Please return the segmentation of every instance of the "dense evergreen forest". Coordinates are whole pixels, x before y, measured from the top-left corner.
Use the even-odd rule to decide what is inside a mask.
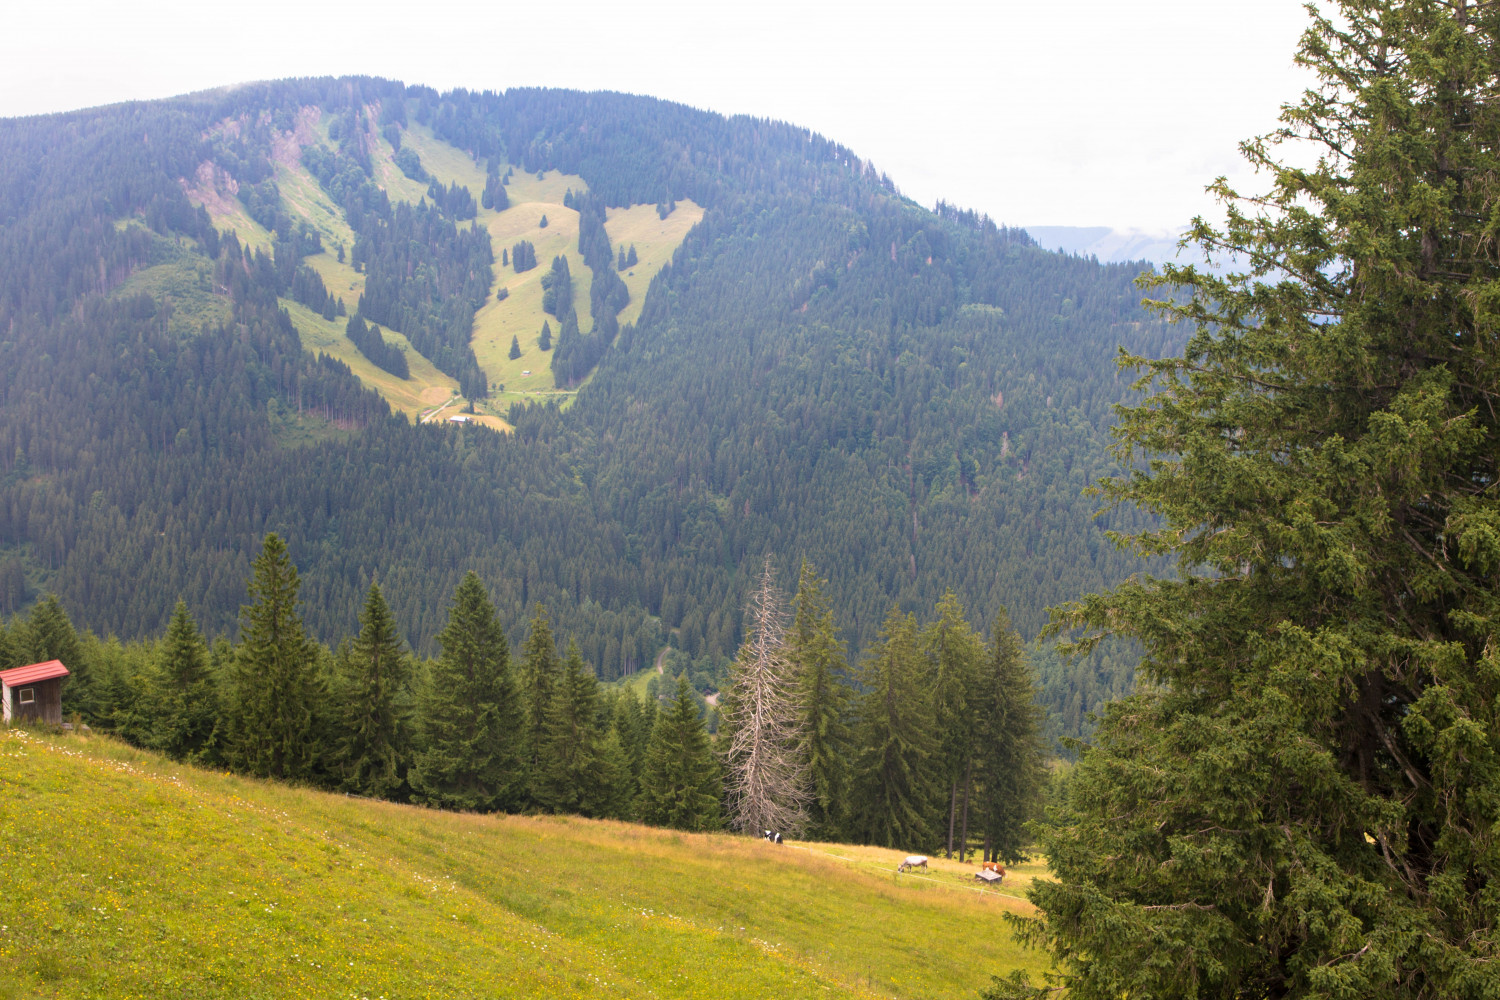
[[[644,668],[665,644],[717,678],[741,642],[748,587],[766,558],[789,580],[804,556],[823,569],[851,657],[871,646],[891,606],[926,613],[949,587],[980,622],[1007,606],[1022,637],[1037,635],[1049,606],[1118,582],[1142,564],[1113,548],[1104,531],[1140,528],[1127,511],[1098,520],[1083,487],[1114,469],[1105,451],[1115,403],[1130,398],[1112,360],[1118,346],[1152,357],[1174,352],[1178,335],[1140,311],[1134,269],[1044,252],[1024,233],[946,206],[926,212],[850,150],[789,124],[718,116],[647,98],[537,90],[447,94],[370,78],[289,81],[0,124],[0,612],[15,613],[54,592],[82,626],[131,638],[160,633],[178,597],[209,634],[233,634],[260,537],[275,530],[303,571],[306,626],[325,643],[353,631],[372,578],[387,590],[394,620],[422,654],[436,653],[450,595],[467,572],[476,572],[512,635],[538,600],[604,680]],[[369,135],[395,136],[414,119],[485,166],[485,205],[505,203],[501,165],[582,176],[580,247],[593,274],[590,328],[562,320],[552,363],[565,383],[590,377],[571,408],[514,408],[510,436],[471,426],[413,426],[336,362],[306,353],[277,295],[398,329],[473,399],[488,391],[466,339],[497,262],[472,227],[473,195],[434,183],[421,205],[392,204],[370,171]],[[357,234],[350,254],[367,278],[363,302],[336,302],[297,259],[308,252],[271,177],[278,144],[311,110],[326,117],[336,150],[310,146],[302,159]],[[666,217],[685,198],[707,211],[647,294],[639,321],[616,328],[623,290],[601,218],[608,207],[651,203]],[[1132,654],[1121,647],[1075,662],[1040,656],[1042,696],[1060,732],[1078,732],[1091,708],[1130,687]],[[217,170],[234,179],[246,210],[276,232],[275,254],[250,254],[184,195],[189,179]],[[131,293],[128,277],[184,255],[198,263],[202,286],[189,295]]]

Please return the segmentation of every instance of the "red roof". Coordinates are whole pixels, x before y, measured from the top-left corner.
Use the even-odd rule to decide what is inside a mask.
[[[48,680],[69,675],[69,671],[59,659],[46,662],[23,666],[0,672],[0,683],[7,687],[16,687],[20,685]]]

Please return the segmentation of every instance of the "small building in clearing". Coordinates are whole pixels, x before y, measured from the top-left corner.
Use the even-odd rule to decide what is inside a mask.
[[[61,692],[63,680],[70,672],[60,660],[45,661],[0,672],[0,713],[5,724],[22,721],[37,721],[54,724],[62,723]]]

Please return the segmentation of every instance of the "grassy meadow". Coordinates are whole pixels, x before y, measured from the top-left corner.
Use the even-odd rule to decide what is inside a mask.
[[[970,890],[972,867],[937,861],[929,875],[894,875],[899,852],[825,845],[772,845],[742,837],[679,833],[615,822],[562,818],[450,814],[281,786],[172,763],[106,738],[0,730],[0,970],[0,998],[31,997],[806,997],[972,998],[992,975],[1019,966],[1038,969],[1040,958],[1015,946],[1002,914],[1027,909],[1017,898]]]
[[[588,305],[592,274],[578,251],[578,214],[562,204],[567,191],[588,189],[582,177],[551,171],[538,176],[510,166],[509,207],[501,212],[481,208],[475,223],[489,232],[495,257],[495,281],[487,301],[476,313],[471,341],[476,358],[492,384],[491,398],[477,403],[477,422],[502,430],[510,428],[502,416],[513,402],[571,401],[575,392],[556,388],[551,369],[551,355],[537,346],[543,322],[549,322],[556,337],[559,323],[543,312],[541,280],[556,255],[568,258],[580,328],[588,330],[593,322]],[[415,419],[450,397],[457,382],[431,365],[399,335],[412,373],[409,380],[395,379],[364,360],[343,335],[343,319],[332,325],[284,299],[306,346],[344,360],[365,385],[381,393],[395,409]],[[300,163],[277,162],[275,178],[289,215],[318,230],[328,251],[304,259],[352,314],[364,287],[365,276],[335,258],[338,245],[351,250],[355,237],[340,209]],[[702,218],[703,209],[685,200],[663,221],[650,204],[609,210],[605,226],[614,247],[635,245],[639,263],[621,275],[632,297],[620,317],[622,325],[638,319],[650,280],[670,259],[690,228]],[[402,143],[417,152],[426,171],[443,186],[458,182],[478,200],[485,184],[484,166],[437,137],[426,127],[414,122],[402,132]],[[242,242],[269,252],[272,235],[250,218],[236,197],[190,191],[220,229],[235,231]],[[416,203],[426,196],[426,185],[406,177],[394,163],[394,148],[377,136],[371,144],[373,178],[393,200]],[[502,253],[524,238],[536,247],[538,267],[520,274],[501,262]],[[329,145],[326,114],[310,132]],[[508,357],[513,336],[523,351],[518,359]]]

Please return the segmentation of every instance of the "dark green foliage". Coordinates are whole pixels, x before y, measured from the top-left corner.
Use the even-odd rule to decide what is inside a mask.
[[[510,249],[510,261],[516,273],[522,273],[537,266],[537,260],[534,246],[529,240],[521,240]]]
[[[459,221],[474,219],[477,214],[477,206],[473,195],[464,187],[455,182],[444,188],[435,180],[429,184],[428,196],[432,201],[433,205],[445,215]]]
[[[410,147],[398,148],[393,158],[397,167],[408,177],[419,182],[429,181],[429,176],[421,164],[419,155]]]
[[[942,808],[938,815],[939,833],[949,857],[957,846],[961,854],[967,840],[967,812],[973,780],[974,760],[980,727],[985,724],[1004,725],[989,718],[994,706],[984,704],[985,683],[981,676],[981,664],[985,657],[984,641],[969,627],[955,593],[946,592],[935,608],[936,619],[921,633],[921,648],[927,663],[927,688],[931,697],[937,747],[931,762]],[[1029,704],[1030,688],[1025,692]]]
[[[718,768],[700,717],[685,678],[679,678],[675,698],[657,718],[641,767],[638,815],[645,823],[694,831],[718,829],[720,825],[720,790]]]
[[[547,228],[549,224],[548,219],[544,213],[540,218],[538,226],[543,229]]]
[[[367,324],[357,315],[350,318],[346,326],[346,335],[355,345],[363,355],[378,367],[399,378],[406,379],[410,377],[408,365],[404,352],[384,339],[378,326]]]
[[[481,203],[484,208],[496,211],[503,211],[509,207],[508,194],[505,189],[504,183],[498,172],[498,163],[492,159],[487,170],[486,183],[481,196]]]
[[[565,256],[560,255],[553,258],[550,271],[542,277],[543,296],[542,305],[544,311],[564,322],[571,318],[576,328],[576,314],[573,302],[573,287],[568,262]]]
[[[134,714],[144,721],[139,742],[178,760],[202,760],[215,754],[214,741],[220,714],[217,680],[209,668],[207,647],[184,602],[178,599],[166,633],[144,676]]]
[[[305,636],[298,606],[300,580],[283,541],[274,532],[266,536],[260,556],[254,561],[249,589],[250,603],[241,609],[241,638],[227,681],[224,727],[224,755],[238,768],[253,775],[293,780],[311,780],[322,762],[319,728],[327,690],[317,648]]]
[[[412,708],[412,669],[402,641],[379,586],[372,582],[361,617],[361,632],[352,642],[342,643],[336,656],[333,690],[339,736],[333,748],[332,767],[342,790],[374,797],[391,798],[402,788],[410,752],[410,727]]]
[[[805,765],[809,788],[807,837],[816,840],[835,840],[841,835],[847,823],[850,738],[848,723],[851,695],[843,647],[838,638],[832,608],[822,589],[826,582],[819,577],[809,561],[804,558],[800,570],[793,621],[787,636],[787,655],[797,670],[801,716],[801,755]]]
[[[479,577],[469,571],[455,591],[447,625],[438,636],[442,651],[429,671],[418,706],[419,748],[408,776],[416,802],[450,809],[493,811],[517,806],[525,789],[525,774],[522,768],[521,709],[511,673],[505,635]]]
[[[938,842],[933,820],[940,810],[943,790],[938,783],[940,773],[929,760],[937,753],[931,692],[924,686],[924,666],[915,617],[892,609],[881,629],[879,640],[872,648],[857,677],[864,690],[856,704],[855,752],[851,788],[850,832],[861,842],[921,851]]]
[[[574,195],[569,191],[573,207],[580,212],[579,249],[593,277],[590,287],[590,309],[593,326],[586,334],[578,331],[576,315],[571,315],[571,284],[563,258],[564,273],[558,277],[556,260],[552,277],[557,293],[553,301],[555,308],[548,309],[544,292],[544,308],[558,316],[560,323],[558,349],[552,360],[554,376],[560,384],[569,385],[579,382],[591,371],[619,333],[617,315],[629,301],[629,292],[616,272],[605,226],[606,204],[599,198],[587,193]],[[563,305],[565,294],[569,304]]]
[[[541,770],[543,749],[547,732],[547,714],[553,701],[562,668],[545,608],[538,603],[528,624],[528,636],[523,647],[519,683],[519,690],[523,711],[523,736],[526,768],[534,783]],[[534,788],[531,796],[536,799]]]
[[[594,816],[602,815],[601,753],[604,734],[598,727],[598,681],[583,662],[576,644],[570,643],[562,670],[544,715],[542,736],[533,781],[534,796],[542,807],[552,812],[563,812]]]
[[[474,311],[488,299],[492,279],[492,251],[487,232],[472,226],[462,229],[442,213],[423,204],[414,208],[401,202],[387,221],[375,219],[358,235],[352,258],[357,268],[363,266],[368,277],[356,313],[402,332],[416,349],[441,370],[459,380],[461,393],[468,398],[483,398],[488,394],[486,378],[475,360],[470,344]]]
[[[512,361],[520,358],[522,353],[518,338],[517,336],[513,335],[512,344],[507,355]]]
[[[552,347],[552,334],[550,324],[544,320],[543,326],[539,335],[538,342],[538,348],[543,351],[549,351]]]
[[[1059,984],[1073,1000],[1157,996],[1476,1000],[1497,995],[1497,907],[1500,697],[1500,496],[1495,337],[1500,267],[1493,252],[1500,8],[1480,4],[1343,0],[1303,34],[1299,57],[1320,79],[1281,115],[1283,139],[1301,140],[1286,166],[1269,140],[1242,147],[1271,191],[1244,201],[1221,179],[1216,186],[1229,211],[1222,232],[1201,223],[1193,234],[1204,247],[1231,248],[1252,274],[1167,269],[1169,312],[1195,328],[1183,356],[1142,364],[1153,397],[1123,412],[1118,439],[1130,473],[1105,485],[1107,499],[1151,511],[1159,520],[1128,540],[1137,551],[1176,558],[1176,578],[1142,578],[1071,605],[1061,624],[1134,637],[1145,647],[1143,691],[1109,707],[1070,779],[1066,807],[1042,843],[1056,878],[1032,889],[1044,919],[1027,925],[1058,961]]]
[[[993,622],[990,648],[982,664],[976,692],[970,697],[975,721],[973,761],[976,785],[970,828],[982,836],[986,859],[1015,863],[1025,860],[1032,838],[1027,825],[1037,817],[1047,785],[1046,759],[1049,753],[1042,732],[1044,713],[1036,702],[1036,685],[1019,636],[1011,627],[1003,608]]]

